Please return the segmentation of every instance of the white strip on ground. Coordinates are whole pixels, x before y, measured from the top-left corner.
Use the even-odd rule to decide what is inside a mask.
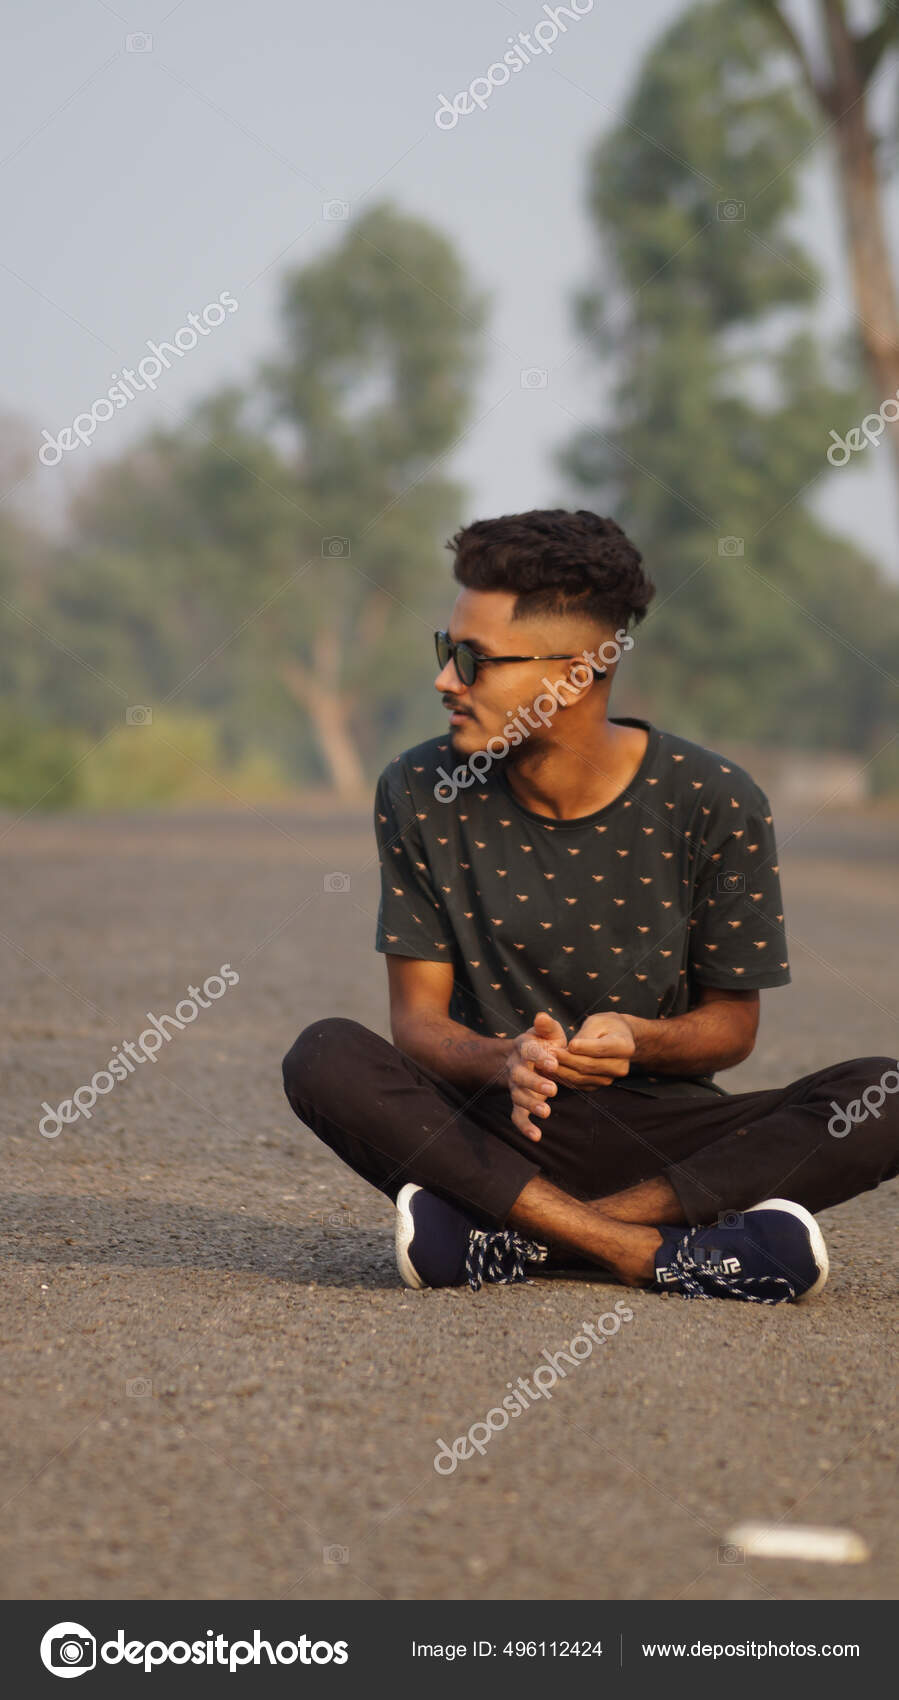
[[[726,1537],[727,1545],[742,1548],[747,1557],[781,1558],[834,1563],[860,1563],[870,1558],[870,1550],[863,1539],[851,1531],[825,1527],[770,1525],[758,1522],[746,1522],[733,1528]]]

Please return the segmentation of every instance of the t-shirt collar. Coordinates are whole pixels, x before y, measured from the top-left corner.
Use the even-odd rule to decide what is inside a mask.
[[[552,830],[575,829],[594,825],[610,815],[632,796],[634,789],[651,771],[655,763],[660,737],[658,730],[647,720],[637,717],[626,716],[622,717],[610,717],[610,724],[640,727],[648,731],[648,742],[639,767],[626,787],[606,805],[586,816],[553,819],[530,809],[518,801],[507,781],[501,763],[495,769],[497,780],[509,802],[525,817]]]

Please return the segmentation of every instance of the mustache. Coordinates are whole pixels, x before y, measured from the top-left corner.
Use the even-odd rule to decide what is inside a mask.
[[[467,706],[460,703],[451,697],[443,696],[443,707],[451,711],[471,715],[472,711]]]

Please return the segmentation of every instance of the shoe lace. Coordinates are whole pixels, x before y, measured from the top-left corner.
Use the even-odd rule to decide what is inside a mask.
[[[700,1229],[694,1227],[679,1242],[672,1261],[678,1269],[678,1286],[683,1296],[689,1299],[710,1299],[715,1295],[706,1289],[710,1283],[719,1296],[738,1298],[751,1303],[774,1305],[797,1297],[797,1287],[785,1277],[769,1275],[753,1276],[742,1273],[719,1272],[712,1266],[700,1263],[693,1255],[693,1243]],[[763,1293],[749,1290],[756,1287],[765,1287],[784,1291]],[[694,1272],[698,1269],[703,1272],[700,1280]]]
[[[548,1248],[526,1238],[513,1230],[485,1230],[473,1229],[470,1234],[466,1262],[466,1274],[470,1288],[477,1293],[484,1283],[508,1284],[529,1279],[525,1267],[530,1263],[542,1264],[548,1256]]]

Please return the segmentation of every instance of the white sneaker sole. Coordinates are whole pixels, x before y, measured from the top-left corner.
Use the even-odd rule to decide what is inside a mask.
[[[793,1201],[777,1198],[772,1198],[752,1207],[745,1213],[750,1213],[755,1210],[776,1209],[790,1213],[803,1223],[808,1231],[813,1256],[819,1272],[817,1280],[806,1292],[797,1298],[796,1303],[804,1303],[819,1293],[826,1283],[829,1273],[829,1258],[825,1242],[819,1226],[813,1215],[804,1207]]]
[[[413,1183],[407,1183],[401,1188],[396,1201],[396,1211],[395,1246],[398,1271],[405,1286],[414,1290],[426,1290],[426,1284],[417,1273],[409,1255],[409,1250],[415,1231],[410,1206],[411,1200],[421,1188]]]

